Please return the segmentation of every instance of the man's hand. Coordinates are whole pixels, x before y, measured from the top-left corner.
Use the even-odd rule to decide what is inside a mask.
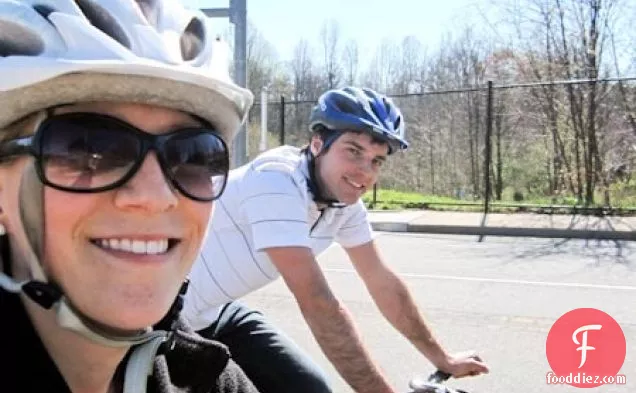
[[[489,373],[489,369],[479,356],[473,352],[466,352],[452,355],[447,358],[443,364],[437,365],[439,369],[450,374],[455,378],[460,378],[468,376],[477,376],[477,375]]]

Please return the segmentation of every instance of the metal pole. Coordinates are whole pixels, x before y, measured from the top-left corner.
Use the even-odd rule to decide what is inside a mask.
[[[279,141],[281,146],[285,144],[285,99],[283,95],[281,95],[280,98],[280,141]]]
[[[266,85],[261,92],[261,124],[260,147],[260,151],[263,152],[267,149],[267,140],[268,112],[267,103],[268,91]]]
[[[235,28],[234,39],[235,39],[234,52],[235,74],[236,83],[242,87],[247,87],[246,74],[246,45],[247,13],[246,0],[230,0],[230,22],[234,24]],[[233,148],[234,152],[233,159],[233,166],[237,167],[247,162],[247,138],[246,125],[243,123],[233,143]]]
[[[493,119],[492,112],[493,111],[492,107],[493,83],[489,80],[487,83],[487,93],[486,124],[485,147],[485,158],[484,173],[485,185],[484,208],[484,215],[482,219],[482,226],[485,225],[487,215],[489,212],[489,208],[491,189],[490,169],[491,165],[491,145],[492,123]],[[482,234],[479,239],[480,243],[483,239],[484,235]]]
[[[370,207],[371,208],[375,208],[375,207],[377,203],[377,181],[373,186],[372,203]]]
[[[206,8],[200,10],[207,16],[212,18],[215,17],[229,17],[230,13],[229,12],[229,8]]]
[[[246,41],[247,15],[246,0],[230,0],[229,8],[210,8],[202,9],[202,12],[209,17],[228,17],[231,23],[233,23],[235,28],[234,35],[234,60],[235,82],[242,87],[247,87],[246,80]],[[238,133],[232,143],[232,151],[231,158],[233,168],[244,164],[247,160],[247,138],[246,125],[242,124]]]

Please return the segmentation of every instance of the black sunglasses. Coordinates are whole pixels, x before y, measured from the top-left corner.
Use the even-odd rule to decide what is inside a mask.
[[[225,188],[229,167],[228,148],[216,131],[210,128],[185,128],[159,135],[147,133],[121,120],[107,115],[81,112],[54,115],[44,120],[33,135],[8,141],[0,145],[0,159],[20,155],[29,154],[35,156],[38,175],[44,184],[60,190],[79,193],[91,193],[111,190],[123,185],[135,175],[150,150],[155,150],[162,170],[171,185],[187,197],[199,201],[211,201],[219,198]]]

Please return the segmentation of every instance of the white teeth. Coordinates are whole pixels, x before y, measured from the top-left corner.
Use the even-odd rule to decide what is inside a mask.
[[[127,239],[121,239],[123,240],[119,241],[119,245],[117,249],[122,250],[128,251],[132,251],[132,241]]]
[[[135,253],[142,254],[146,252],[146,243],[142,241],[138,240],[134,240],[132,243],[132,249],[133,253]]]
[[[348,183],[356,188],[362,188],[363,186],[354,182],[348,178],[345,178],[345,179]]]
[[[130,252],[136,254],[161,254],[167,252],[168,248],[168,239],[165,239],[153,241],[147,241],[127,239],[100,239],[95,242],[103,248],[108,249]]]

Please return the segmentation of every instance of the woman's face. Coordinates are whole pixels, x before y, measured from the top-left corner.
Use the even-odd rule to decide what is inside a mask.
[[[194,261],[204,238],[213,204],[193,201],[172,189],[159,166],[155,153],[151,151],[133,178],[118,189],[99,193],[78,194],[61,191],[48,187],[44,187],[44,251],[42,263],[48,277],[57,283],[78,310],[99,324],[124,331],[139,329],[156,323],[167,313]],[[160,107],[132,104],[94,103],[64,107],[56,112],[96,112],[116,117],[149,133],[160,134],[184,127],[201,125],[187,114]],[[18,248],[14,254],[21,255],[20,246],[26,244],[23,233],[19,230],[18,185],[29,158],[24,157],[3,168],[0,201],[5,225],[12,236],[12,245]]]

